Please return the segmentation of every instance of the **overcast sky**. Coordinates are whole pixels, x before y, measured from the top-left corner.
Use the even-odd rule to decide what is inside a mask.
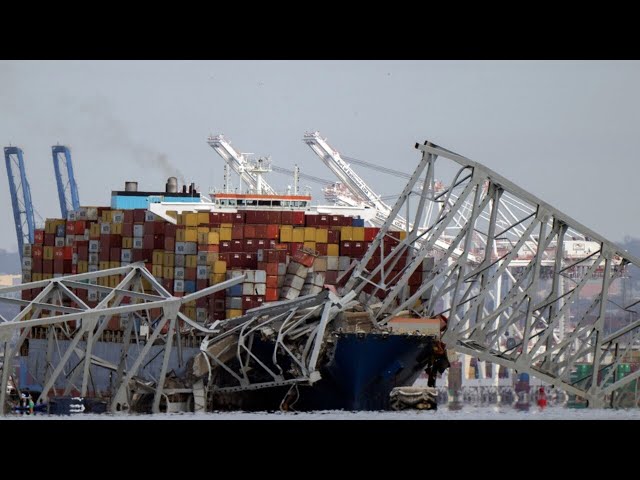
[[[222,186],[222,160],[206,143],[208,134],[223,133],[239,151],[268,155],[280,166],[291,167],[297,162],[304,172],[332,180],[332,174],[300,139],[306,131],[318,130],[340,153],[411,173],[419,157],[413,145],[426,139],[486,165],[611,240],[619,242],[627,235],[640,237],[637,176],[640,171],[635,145],[640,135],[640,62],[438,61],[31,61],[23,62],[0,62],[0,140],[23,148],[35,209],[43,218],[60,216],[50,149],[56,143],[70,145],[82,205],[109,205],[111,189],[122,189],[126,180],[138,180],[140,190],[162,190],[168,174],[183,175],[204,189]],[[6,228],[0,229],[0,248],[17,249],[5,169],[0,185],[0,219]],[[381,195],[397,193],[405,183],[360,167],[356,170]],[[287,178],[274,175],[272,183],[285,186]],[[311,184],[318,200],[320,186]]]

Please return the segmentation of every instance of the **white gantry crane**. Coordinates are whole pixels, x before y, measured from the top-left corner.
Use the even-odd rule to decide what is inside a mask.
[[[243,154],[239,152],[225,139],[223,135],[213,135],[208,138],[207,142],[239,176],[253,192],[275,195],[276,191],[263,179],[263,173],[271,172],[269,160],[260,158],[256,161],[251,161]]]

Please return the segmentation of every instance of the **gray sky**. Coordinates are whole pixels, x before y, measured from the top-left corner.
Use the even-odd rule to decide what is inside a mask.
[[[636,179],[640,170],[635,149],[640,132],[640,62],[438,61],[29,61],[0,63],[0,140],[23,148],[34,205],[42,217],[60,216],[50,149],[55,143],[70,145],[82,205],[109,205],[111,189],[122,189],[125,180],[138,180],[140,190],[161,190],[173,167],[204,189],[222,185],[222,161],[205,141],[210,133],[223,133],[239,151],[270,155],[276,164],[291,168],[297,162],[304,172],[332,180],[331,173],[301,140],[305,131],[318,130],[342,154],[411,172],[419,158],[413,143],[428,140],[464,155],[491,168],[613,241],[621,241],[625,235],[640,237]],[[6,228],[0,229],[0,248],[17,249],[5,169],[0,184],[0,219]],[[405,182],[360,167],[356,170],[379,194],[396,194]],[[287,178],[274,174],[270,183],[285,186]],[[321,200],[320,186],[312,185],[317,200]]]

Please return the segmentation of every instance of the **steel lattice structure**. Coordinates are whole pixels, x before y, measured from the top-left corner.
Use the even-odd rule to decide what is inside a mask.
[[[630,265],[640,266],[640,260],[578,222],[486,167],[429,142],[416,146],[423,156],[384,225],[346,285],[345,290],[361,293],[368,283],[385,292],[375,318],[383,326],[389,317],[405,309],[412,309],[424,316],[444,314],[449,317],[447,330],[443,338],[448,347],[465,354],[531,374],[568,392],[587,398],[590,406],[603,406],[607,395],[639,377],[640,372],[615,379],[617,366],[624,362],[632,351],[639,348],[640,321],[636,309],[640,300],[630,300],[620,293],[621,277]],[[391,227],[394,216],[405,209],[415,208],[413,225],[423,225],[430,204],[435,204],[437,213],[424,230],[411,230],[403,241],[388,251],[381,246]],[[427,274],[415,295],[409,295],[408,289],[388,288],[388,273],[403,257],[407,255],[406,265],[400,270],[398,283],[404,286],[415,269],[423,268]],[[572,378],[571,371],[577,362],[592,364],[593,372],[586,378]],[[582,247],[596,245],[593,251],[572,256],[569,246],[577,248],[574,238],[582,239]],[[504,196],[524,206],[518,213],[504,211]],[[379,251],[381,259],[371,271],[365,267]],[[434,248],[437,242],[444,240],[450,247],[444,253]],[[439,189],[434,188],[434,179],[451,178]],[[569,320],[574,324],[559,336],[558,329]],[[501,280],[503,287],[496,297],[494,285]],[[417,197],[417,205],[410,205],[410,200]],[[479,256],[479,260],[470,261],[470,255]],[[454,254],[455,249],[462,249],[462,255]]]

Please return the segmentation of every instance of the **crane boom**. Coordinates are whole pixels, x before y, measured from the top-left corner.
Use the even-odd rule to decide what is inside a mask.
[[[67,219],[69,211],[75,211],[79,210],[80,206],[78,191],[74,175],[71,157],[70,150],[67,146],[52,146],[52,154],[58,192],[61,213],[63,218]]]
[[[20,257],[22,260],[23,254],[23,246],[25,243],[32,244],[34,241],[35,226],[33,204],[32,204],[30,188],[26,175],[23,157],[23,152],[19,147],[4,147],[5,160],[13,211]]]
[[[247,159],[243,154],[239,152],[227,141],[223,135],[213,135],[209,137],[207,142],[239,176],[247,185],[251,189],[257,191],[261,188],[264,193],[273,195],[277,192],[267,183],[263,179],[259,179],[257,175],[246,170],[249,167]]]

